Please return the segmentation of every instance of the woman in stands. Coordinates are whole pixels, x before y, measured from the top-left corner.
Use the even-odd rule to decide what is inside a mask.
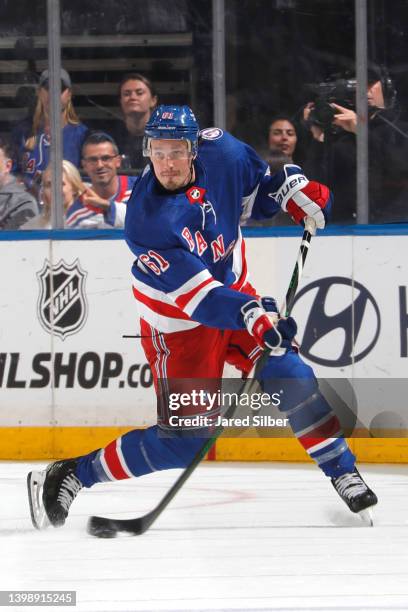
[[[42,212],[24,224],[20,229],[51,229],[52,191],[51,172],[51,168],[49,166],[42,174],[40,197],[42,205]],[[69,161],[63,160],[62,164],[63,168],[62,187],[64,215],[70,207],[74,205],[78,199],[87,188],[82,181],[78,169]]]
[[[145,126],[153,110],[157,105],[158,99],[151,81],[139,73],[126,73],[120,82],[119,89],[120,104],[123,115],[123,121],[119,122],[112,134],[122,156],[124,169],[129,168],[137,170],[141,170],[146,163],[146,158],[143,157],[142,148],[143,137]]]
[[[49,73],[46,69],[40,76],[37,94],[37,102],[31,126],[27,126],[24,131],[19,130],[20,136],[17,145],[18,154],[16,171],[20,172],[28,189],[37,197],[42,174],[49,164],[51,136],[50,131],[49,96]],[[61,112],[63,131],[63,158],[69,161],[76,167],[80,167],[81,151],[82,143],[87,132],[86,126],[81,123],[77,115],[72,102],[72,86],[69,74],[62,68],[61,73]]]

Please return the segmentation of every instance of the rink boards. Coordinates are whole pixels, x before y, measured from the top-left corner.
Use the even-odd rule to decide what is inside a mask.
[[[139,334],[138,316],[131,290],[130,268],[133,258],[118,232],[80,234],[76,232],[52,233],[45,239],[35,232],[29,241],[17,233],[2,233],[0,244],[0,256],[3,263],[0,303],[0,431],[2,440],[0,458],[32,459],[75,455],[106,443],[123,431],[153,424],[155,420],[155,401],[151,375],[138,338],[123,338]],[[374,425],[392,427],[391,436],[398,436],[405,430],[404,393],[381,392],[382,381],[399,380],[407,379],[408,285],[407,226],[392,229],[379,228],[355,230],[353,234],[337,230],[314,238],[293,312],[299,326],[303,354],[320,379],[370,380],[379,391],[374,393],[369,403],[360,403],[358,415],[367,432]],[[298,249],[301,232],[292,228],[288,230],[247,230],[247,255],[252,283],[261,294],[275,296],[280,301],[285,294]],[[220,459],[263,460],[304,460],[304,452],[292,438],[267,439],[258,432],[256,437],[219,440],[215,456]],[[406,462],[408,445],[405,436],[386,439],[353,438],[351,444],[361,460]],[[383,417],[384,412],[392,413],[391,420]]]

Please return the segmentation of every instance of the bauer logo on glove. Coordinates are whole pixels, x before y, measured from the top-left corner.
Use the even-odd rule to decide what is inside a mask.
[[[315,222],[317,228],[322,229],[325,227],[332,203],[332,195],[328,187],[315,181],[309,181],[303,174],[300,167],[295,165],[286,164],[283,169],[272,178],[272,184],[277,190],[271,194],[276,200],[284,211],[288,213],[295,222],[303,224],[306,217],[311,217]]]

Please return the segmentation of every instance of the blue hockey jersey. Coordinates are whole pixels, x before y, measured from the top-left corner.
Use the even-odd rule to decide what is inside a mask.
[[[65,217],[65,226],[71,228],[105,228],[110,226],[118,228],[123,228],[126,211],[126,205],[137,177],[122,175],[118,175],[118,187],[116,192],[110,199],[109,208],[105,211],[93,206],[86,205],[81,197],[73,202],[66,212]],[[88,185],[92,188],[92,183]]]
[[[172,193],[161,190],[151,169],[147,168],[135,185],[127,206],[125,225],[125,238],[136,259],[132,269],[134,280],[134,294],[137,300],[140,316],[155,328],[166,333],[190,329],[200,324],[223,329],[239,329],[244,327],[240,308],[252,297],[240,292],[247,281],[247,270],[244,241],[240,229],[240,220],[251,217],[260,218],[274,215],[281,209],[271,194],[271,180],[267,164],[259,158],[252,148],[217,128],[208,128],[200,133],[198,156],[194,161],[195,181],[182,193]]]
[[[49,163],[50,155],[50,142],[47,136],[44,132],[39,132],[36,136],[34,148],[30,150],[26,148],[25,141],[27,135],[20,135],[21,140],[18,144],[18,169],[23,175],[25,184],[29,189],[35,183],[40,181],[42,172],[46,169]],[[81,148],[88,129],[85,125],[81,124],[68,124],[63,127],[62,135],[63,137],[63,159],[68,160],[79,168],[81,159]]]

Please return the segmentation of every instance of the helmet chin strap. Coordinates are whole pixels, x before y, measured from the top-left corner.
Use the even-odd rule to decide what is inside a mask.
[[[190,170],[190,174],[189,179],[186,184],[187,185],[191,183],[192,183],[195,178],[194,159],[194,157],[192,157],[191,161]]]

